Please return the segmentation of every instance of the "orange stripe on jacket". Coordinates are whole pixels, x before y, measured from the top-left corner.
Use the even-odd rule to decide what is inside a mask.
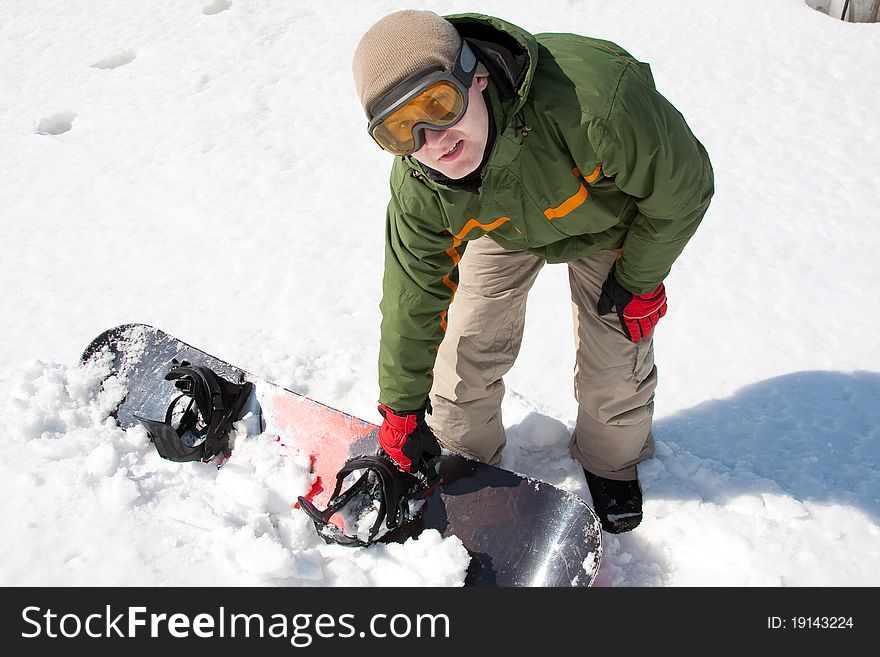
[[[581,184],[577,192],[566,200],[560,205],[554,208],[549,208],[544,211],[545,218],[549,221],[566,216],[586,201],[589,195],[589,191],[585,185]],[[601,162],[589,176],[583,178],[588,183],[594,182],[601,176]],[[576,166],[572,171],[576,178],[581,178],[582,174]]]
[[[585,202],[589,194],[588,190],[584,184],[580,184],[579,190],[572,196],[567,199],[560,205],[554,208],[549,208],[543,212],[548,221],[563,217],[567,215]]]
[[[461,244],[461,240],[457,237],[453,236],[453,245],[445,251],[452,261],[453,265],[453,271],[457,266],[461,259],[461,254],[456,250]],[[451,304],[457,290],[457,284],[451,279],[451,272],[444,276],[442,280],[443,284],[447,286],[452,292],[452,297],[449,299]],[[443,332],[445,333],[447,326],[447,310],[440,313],[440,325]]]
[[[491,231],[510,220],[509,217],[501,217],[487,224],[480,224],[477,220],[472,218],[468,221],[460,232],[456,235],[454,237],[459,240],[463,239],[471,230],[478,227],[487,232]]]
[[[589,176],[585,177],[585,181],[590,184],[596,181],[601,175],[602,163],[599,163],[594,170]],[[580,176],[580,172],[576,168],[577,174],[575,175]]]

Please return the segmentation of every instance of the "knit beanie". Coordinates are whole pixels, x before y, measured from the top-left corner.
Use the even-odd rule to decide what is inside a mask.
[[[367,117],[372,119],[371,110],[374,103],[395,86],[411,76],[435,68],[452,69],[462,42],[459,34],[450,22],[433,12],[420,10],[403,10],[387,15],[372,26],[362,37],[355,51],[352,67],[357,92]]]

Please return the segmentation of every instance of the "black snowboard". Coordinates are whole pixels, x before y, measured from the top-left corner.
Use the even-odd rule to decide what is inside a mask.
[[[431,527],[445,536],[458,536],[472,557],[465,584],[469,586],[529,586],[552,587],[590,586],[598,569],[602,553],[601,530],[597,517],[583,499],[547,483],[456,455],[445,455],[440,465],[441,483],[426,500],[419,515],[401,528],[382,537],[382,541],[401,541]],[[250,406],[261,419],[260,429],[278,436],[281,444],[308,452],[315,476],[315,484],[306,497],[321,508],[326,505],[335,483],[335,474],[350,456],[376,452],[377,426],[263,380],[152,327],[140,324],[129,324],[110,329],[93,340],[83,353],[82,361],[108,354],[113,361],[111,376],[118,376],[127,388],[127,395],[114,414],[122,428],[138,424],[134,416],[162,418],[176,391],[172,382],[163,380],[174,359],[208,367],[232,382],[251,381],[255,386]]]

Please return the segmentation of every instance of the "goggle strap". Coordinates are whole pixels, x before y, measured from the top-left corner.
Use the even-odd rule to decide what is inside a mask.
[[[463,38],[462,43],[461,51],[457,61],[457,66],[461,68],[465,73],[470,74],[476,66],[477,62],[477,58],[470,47]]]

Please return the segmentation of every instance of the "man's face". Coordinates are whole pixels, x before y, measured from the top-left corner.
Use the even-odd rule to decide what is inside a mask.
[[[486,75],[474,78],[469,90],[468,107],[463,117],[452,127],[441,131],[428,129],[424,130],[425,142],[420,149],[412,154],[417,161],[453,180],[461,179],[474,171],[482,161],[488,138],[488,113],[482,93],[488,83]]]

